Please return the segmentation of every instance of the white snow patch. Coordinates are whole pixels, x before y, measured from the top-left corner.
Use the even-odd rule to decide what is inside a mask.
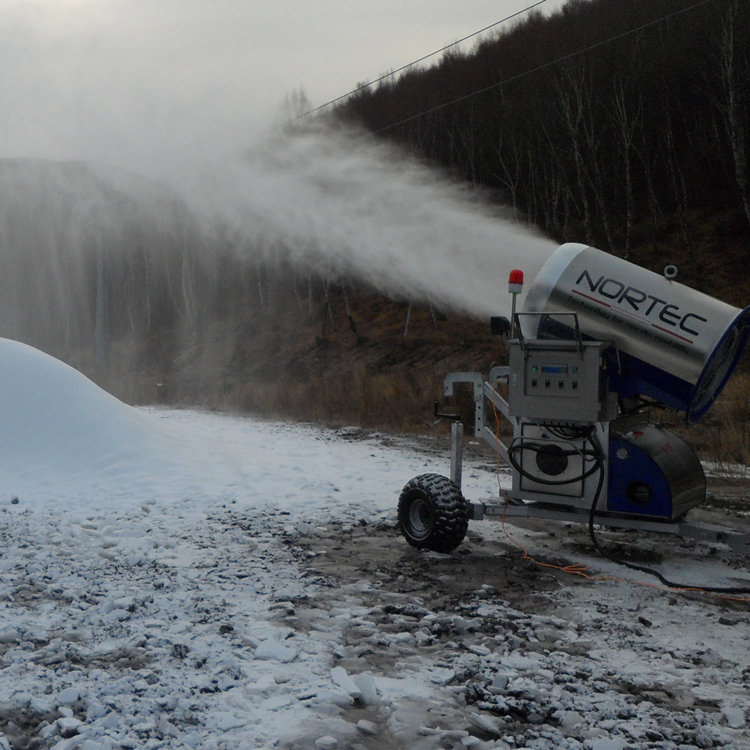
[[[709,747],[750,747],[744,686],[750,669],[750,633],[745,615],[620,584],[563,586],[553,595],[561,605],[554,618],[516,611],[497,602],[477,601],[474,611],[428,613],[412,627],[380,634],[364,597],[378,597],[378,584],[366,579],[337,594],[304,574],[284,540],[299,534],[318,535],[333,518],[350,526],[394,519],[395,501],[402,484],[423,471],[447,472],[449,460],[363,434],[204,412],[128,408],[67,366],[21,343],[0,339],[0,723],[0,749],[8,749],[13,717],[36,716],[48,747],[97,749],[120,747],[253,748],[348,747],[387,732],[395,747],[428,750],[444,747],[520,747],[531,730],[529,746],[597,750],[679,745],[680,735]],[[364,650],[372,643],[396,654],[388,669],[358,673],[339,663],[354,652],[342,635],[352,624],[361,628]],[[486,495],[495,478],[469,462],[464,471],[466,497]],[[514,529],[514,534],[531,546],[560,545],[539,531]],[[482,635],[476,631],[488,617],[514,626]],[[693,712],[669,731],[657,723],[672,712]],[[683,577],[715,575],[714,565],[681,569]],[[433,628],[443,629],[452,639],[435,655]],[[306,608],[297,628],[282,626],[282,618],[292,618],[302,602]],[[467,684],[477,684],[476,704],[466,705]],[[512,711],[528,711],[529,724],[514,723]],[[485,537],[501,533],[491,523],[476,530]],[[557,651],[542,650],[539,639],[554,643]],[[592,558],[591,563],[610,573],[609,564]],[[637,695],[644,713],[631,710]]]

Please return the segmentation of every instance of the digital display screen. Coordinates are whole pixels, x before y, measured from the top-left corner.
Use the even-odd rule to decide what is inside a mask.
[[[544,364],[540,367],[543,374],[558,375],[568,375],[568,365],[558,365]]]

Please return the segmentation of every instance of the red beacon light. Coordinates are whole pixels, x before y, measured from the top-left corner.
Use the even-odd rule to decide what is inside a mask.
[[[524,277],[523,271],[515,269],[509,273],[508,290],[510,294],[516,295],[522,292]]]
[[[524,276],[523,271],[516,269],[510,271],[508,282],[508,290],[512,297],[510,335],[515,336],[517,332],[516,306],[518,295],[522,292]]]

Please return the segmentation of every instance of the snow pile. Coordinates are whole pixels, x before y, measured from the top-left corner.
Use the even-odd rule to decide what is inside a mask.
[[[31,736],[58,750],[77,747],[266,747],[329,733],[346,734],[348,724],[327,715],[340,701],[351,700],[331,678],[331,653],[340,625],[291,639],[289,629],[273,623],[283,602],[307,592],[295,562],[279,537],[336,515],[374,514],[393,504],[392,492],[382,492],[382,477],[395,472],[394,490],[412,473],[415,455],[396,460],[392,451],[376,450],[365,441],[343,441],[313,428],[187,412],[135,410],[114,399],[71,368],[21,343],[0,341],[0,439],[3,449],[0,455],[0,728],[18,745]],[[370,480],[361,486],[362,466],[369,466]]]
[[[0,480],[4,489],[40,498],[72,488],[89,489],[96,487],[123,487],[128,491],[139,491],[144,482],[153,489],[153,479],[161,471],[175,472],[185,461],[178,462],[181,444],[150,416],[124,404],[96,386],[80,373],[56,359],[19,342],[3,339],[0,343],[0,437]],[[88,506],[91,497],[83,499]]]

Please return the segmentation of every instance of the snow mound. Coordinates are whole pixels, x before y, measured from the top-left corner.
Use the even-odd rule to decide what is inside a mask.
[[[31,488],[45,492],[75,485],[113,486],[127,477],[131,486],[137,488],[139,479],[176,470],[183,464],[179,442],[154,415],[126,405],[100,388],[78,371],[51,356],[20,342],[0,338],[0,479],[2,492],[29,492]]]

